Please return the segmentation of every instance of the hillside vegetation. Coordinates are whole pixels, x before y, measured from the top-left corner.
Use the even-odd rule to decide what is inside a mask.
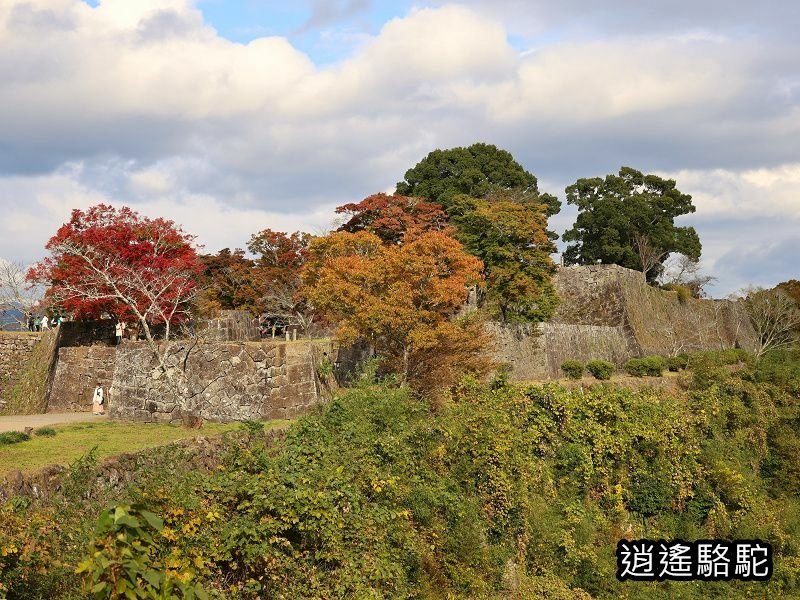
[[[683,392],[632,391],[602,385],[570,390],[554,385],[519,387],[498,379],[488,386],[465,380],[449,402],[435,412],[400,389],[371,384],[346,392],[318,413],[294,423],[283,443],[270,447],[252,423],[245,443],[231,443],[222,468],[209,475],[183,471],[171,454],[145,467],[137,485],[121,494],[88,499],[79,484],[68,486],[65,499],[41,504],[13,498],[0,511],[0,598],[83,598],[93,586],[101,598],[137,579],[143,597],[152,580],[178,597],[279,598],[731,598],[800,596],[800,441],[800,355],[777,352],[764,361],[728,367],[710,353],[695,361]],[[617,583],[614,546],[622,538],[761,538],[775,546],[775,574],[769,583]],[[104,514],[95,532],[91,528],[101,510],[114,503],[136,504]]]

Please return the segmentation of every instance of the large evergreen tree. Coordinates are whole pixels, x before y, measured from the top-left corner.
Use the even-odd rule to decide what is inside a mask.
[[[490,144],[476,143],[468,147],[459,147],[443,150],[438,149],[431,152],[405,174],[405,179],[397,184],[396,194],[424,198],[440,204],[449,209],[455,196],[463,194],[476,198],[483,198],[497,191],[513,191],[518,198],[545,205],[548,217],[560,211],[560,202],[555,196],[539,193],[536,177],[521,166],[510,153]]]
[[[563,234],[563,240],[569,243],[564,255],[565,262],[572,264],[612,263],[644,272],[648,280],[654,280],[658,275],[669,253],[678,252],[694,260],[700,259],[701,244],[697,233],[693,227],[679,227],[674,224],[675,218],[696,211],[690,195],[678,191],[675,180],[663,179],[655,175],[646,175],[629,167],[622,167],[617,175],[581,179],[566,188],[567,202],[577,206],[579,213],[574,226]]]

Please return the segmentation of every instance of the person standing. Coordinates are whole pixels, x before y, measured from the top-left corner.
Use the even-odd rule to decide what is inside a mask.
[[[92,413],[95,415],[101,415],[105,413],[104,406],[104,391],[102,386],[100,382],[98,381],[93,393]]]
[[[115,328],[116,342],[118,346],[121,342],[126,328],[126,324],[122,321],[118,321]]]
[[[48,315],[44,314],[41,319],[41,331],[45,331],[49,330],[49,322]]]

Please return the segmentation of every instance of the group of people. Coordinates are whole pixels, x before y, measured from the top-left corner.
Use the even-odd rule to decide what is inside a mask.
[[[29,331],[34,332],[46,331],[52,328],[56,328],[63,321],[63,317],[59,316],[48,317],[47,313],[38,317],[30,313],[27,320],[27,327]]]

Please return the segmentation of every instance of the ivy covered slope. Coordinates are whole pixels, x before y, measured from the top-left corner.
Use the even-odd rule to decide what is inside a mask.
[[[488,387],[465,381],[450,402],[435,413],[400,389],[374,386],[351,390],[320,413],[294,424],[282,445],[267,448],[254,433],[245,446],[232,445],[224,468],[209,476],[171,476],[168,489],[157,471],[129,495],[165,521],[137,560],[143,573],[155,565],[163,576],[214,596],[234,598],[731,598],[800,596],[800,473],[797,462],[800,421],[800,356],[779,353],[756,365],[741,365],[734,371],[708,356],[683,375],[686,392],[664,395],[652,390],[632,391],[603,386],[571,391],[554,386],[520,388],[498,381]],[[76,563],[89,570],[116,552],[107,515],[86,563],[88,540],[79,524],[93,508],[62,507],[61,527],[31,537],[29,524],[43,523],[46,506],[26,507],[20,502],[2,508],[0,579],[9,598],[80,597],[83,575],[73,574]],[[760,538],[775,545],[775,575],[769,583],[617,583],[614,547],[620,538]],[[62,562],[59,568],[47,563],[56,554]],[[26,543],[39,545],[22,558]],[[95,519],[106,501],[93,506]],[[65,531],[74,537],[64,546]]]

